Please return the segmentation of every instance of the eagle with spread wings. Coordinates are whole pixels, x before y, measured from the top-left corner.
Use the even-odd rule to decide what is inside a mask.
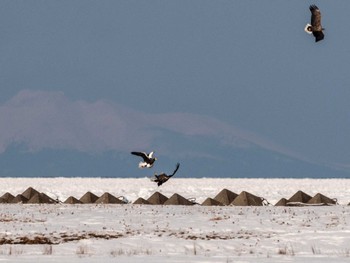
[[[158,159],[154,157],[153,156],[154,152],[153,151],[148,154],[144,152],[131,152],[131,154],[141,157],[142,157],[143,161],[142,160],[139,164],[139,168],[151,168],[156,160]]]
[[[309,24],[308,23],[305,27],[305,31],[310,34],[314,34],[313,35],[315,38],[315,43],[324,39],[324,34],[323,32],[324,28],[322,28],[321,21],[321,13],[319,9],[316,5],[310,5],[309,10],[310,8],[311,14],[311,25]]]
[[[176,167],[173,173],[169,175],[168,175],[164,173],[158,174],[160,175],[156,174],[155,173],[154,178],[151,179],[152,181],[157,183],[158,186],[160,186],[164,183],[168,181],[171,177],[175,175],[175,174],[179,168],[180,167],[180,163],[178,163],[177,162]]]

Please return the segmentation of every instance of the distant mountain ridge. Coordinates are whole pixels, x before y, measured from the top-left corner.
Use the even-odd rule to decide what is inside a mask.
[[[175,177],[263,177],[267,178],[286,177],[302,178],[307,177],[323,178],[328,177],[350,177],[350,168],[339,169],[336,165],[310,160],[309,156],[305,156],[258,134],[240,128],[231,123],[206,115],[179,112],[149,113],[132,109],[123,105],[106,100],[98,100],[94,102],[72,100],[60,92],[35,91],[23,90],[0,107],[0,126],[2,127],[0,139],[0,176],[54,177],[58,176],[99,177],[134,177],[151,176],[155,173],[170,172],[178,161],[182,165]],[[158,160],[153,169],[139,170],[137,166],[139,160],[130,154],[131,151],[154,151]]]
[[[210,143],[201,146],[203,151],[205,147],[210,147],[210,156],[191,154],[190,149],[195,146],[188,144],[188,154],[171,156],[164,155],[160,152],[155,152],[159,159],[153,169],[141,169],[137,167],[138,160],[128,152],[119,153],[112,151],[99,154],[89,154],[71,150],[52,150],[48,149],[33,153],[24,151],[22,146],[11,146],[0,157],[0,177],[100,177],[135,178],[152,176],[156,172],[170,172],[177,161],[181,163],[181,168],[176,176],[180,178],[199,178],[203,177],[214,178],[325,178],[346,178],[350,176],[349,172],[336,169],[291,158],[282,154],[256,147],[243,148],[219,147],[215,148]]]

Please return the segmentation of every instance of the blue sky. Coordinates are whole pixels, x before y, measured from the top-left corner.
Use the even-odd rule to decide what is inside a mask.
[[[250,168],[237,170],[233,176],[267,176],[277,159],[294,161],[284,174],[283,165],[275,171],[283,176],[317,176],[317,172],[302,168],[305,163],[325,168],[331,178],[333,171],[343,171],[342,176],[350,174],[350,80],[349,69],[350,53],[347,18],[350,7],[350,1],[315,1],[310,3],[303,1],[193,1],[78,1],[0,1],[0,8],[0,88],[0,176],[25,176],[35,170],[39,175],[82,176],[80,167],[95,155],[108,175],[121,173],[136,176],[154,172],[137,171],[137,159],[129,155],[132,150],[156,151],[159,160],[157,169],[171,171],[178,160],[182,161],[181,176],[226,176],[239,165]],[[326,38],[318,43],[302,29],[310,21],[309,4],[317,4],[322,12]],[[65,169],[61,163],[66,153],[82,161]],[[46,160],[51,166],[43,165],[36,156],[47,155],[47,150],[55,156]],[[19,161],[25,158],[25,170],[19,170]],[[265,151],[257,158],[255,149]],[[89,175],[99,176],[97,172]]]

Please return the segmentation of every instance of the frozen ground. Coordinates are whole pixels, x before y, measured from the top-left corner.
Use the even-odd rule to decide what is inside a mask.
[[[53,178],[49,179],[35,178],[0,178],[0,195],[8,191],[14,194],[21,193],[30,186],[55,198],[65,200],[70,194],[79,198],[89,190],[97,195],[108,192],[116,196],[122,195],[132,202],[139,197],[147,198],[157,190],[169,197],[176,192],[187,198],[194,197],[200,203],[207,197],[213,197],[224,188],[239,193],[244,190],[263,197],[273,204],[283,197],[289,198],[299,189],[312,196],[319,192],[329,197],[338,199],[340,206],[314,207],[227,207],[119,205],[44,205],[0,204],[0,262],[157,262],[314,262],[350,262],[350,209],[347,205],[350,201],[350,180],[344,179],[172,179],[159,189],[146,178],[138,179],[127,179]]]

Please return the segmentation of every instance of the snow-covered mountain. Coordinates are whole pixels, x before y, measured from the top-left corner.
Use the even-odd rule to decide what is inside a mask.
[[[105,100],[92,102],[71,100],[62,93],[23,90],[0,107],[0,176],[75,176],[130,177],[147,176],[156,172],[171,171],[176,162],[182,163],[178,176],[189,177],[346,177],[350,175],[350,169],[339,170],[335,164],[325,164],[316,159],[305,156],[258,134],[237,127],[231,123],[205,115],[179,112],[153,113],[139,111]],[[156,151],[155,155],[160,159],[152,170],[140,171],[137,167],[138,159],[130,155],[130,151],[152,151]]]
[[[89,154],[73,150],[61,150],[45,149],[34,153],[23,150],[23,146],[13,146],[0,155],[0,176],[43,177],[67,176],[92,177],[139,177],[150,176],[155,173],[170,172],[174,169],[176,162],[181,162],[181,167],[176,176],[185,178],[212,177],[245,177],[250,178],[254,177],[269,178],[301,178],[305,177],[316,178],[349,177],[350,173],[344,170],[340,170],[327,166],[305,161],[259,147],[246,147],[240,148],[221,145],[214,139],[205,139],[181,138],[182,142],[180,147],[176,140],[165,143],[173,152],[162,151],[162,147],[167,147],[158,141],[159,149],[155,149],[158,160],[152,169],[138,169],[139,159],[128,152],[122,152],[110,151],[102,153]]]

